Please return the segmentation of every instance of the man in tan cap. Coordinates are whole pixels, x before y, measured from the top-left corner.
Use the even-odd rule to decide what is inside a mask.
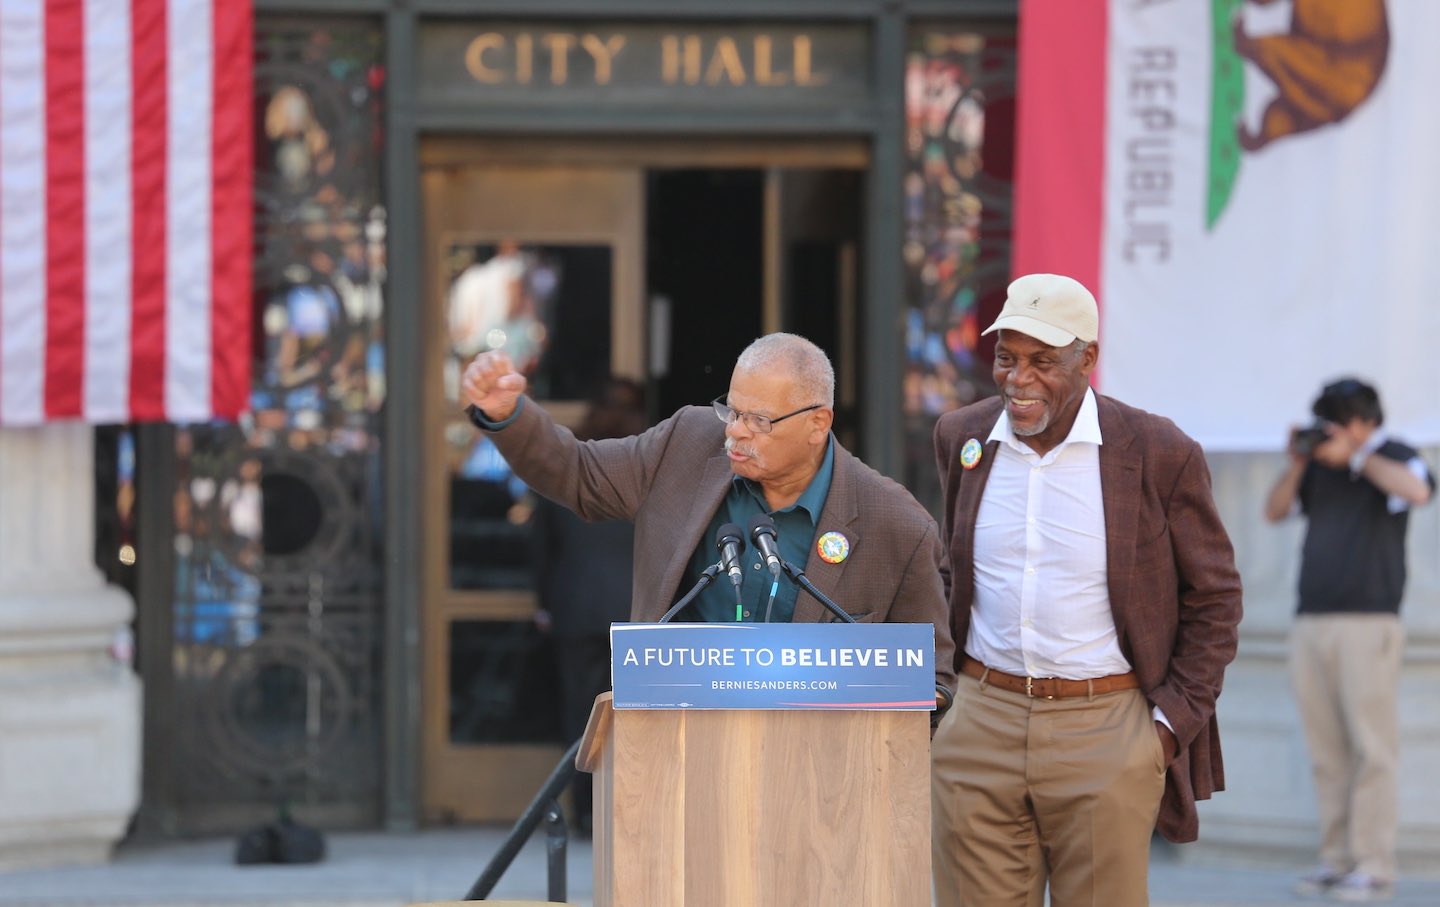
[[[1097,394],[1088,385],[1098,357],[1098,310],[1091,292],[1069,277],[1035,273],[1013,281],[1000,317],[984,334],[998,333],[992,373],[1000,395],[943,416],[934,431],[949,551],[946,580],[959,679],[954,705],[935,733],[933,762],[933,858],[938,906],[1039,907],[1048,884],[1052,907],[1132,907],[1147,904],[1148,851],[1154,829],[1175,841],[1195,840],[1199,826],[1194,801],[1224,787],[1214,710],[1226,666],[1235,654],[1242,593],[1233,551],[1214,505],[1204,453],[1170,421]]]

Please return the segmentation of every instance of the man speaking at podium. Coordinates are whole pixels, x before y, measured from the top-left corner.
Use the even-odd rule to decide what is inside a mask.
[[[654,622],[721,557],[733,568],[729,577],[707,585],[678,618],[706,622],[744,621],[813,622],[833,619],[820,603],[777,574],[772,578],[752,541],[717,551],[718,530],[747,526],[759,515],[773,516],[780,558],[802,569],[814,586],[861,622],[931,623],[935,630],[937,706],[947,705],[954,686],[953,649],[940,571],[943,553],[934,521],[903,487],[866,466],[833,438],[834,371],[823,350],[794,334],[777,333],[758,338],[738,356],[727,394],[704,406],[688,406],[638,436],[581,442],[523,394],[527,381],[502,351],[483,352],[467,366],[462,383],[472,422],[489,434],[516,474],[537,492],[590,520],[623,519],[636,524],[632,621]]]
[[[1094,393],[1087,384],[1097,361],[1098,307],[1090,291],[1069,277],[1035,273],[1013,281],[999,319],[984,333],[998,332],[993,373],[999,396],[944,415],[934,430],[950,553],[948,583],[960,681],[954,706],[935,734],[932,773],[936,895],[941,907],[1024,907],[1043,903],[1047,882],[1054,907],[1140,907],[1147,903],[1148,852],[1153,830],[1180,842],[1197,837],[1196,799],[1224,787],[1214,710],[1225,668],[1236,652],[1242,593],[1232,548],[1213,501],[1201,447],[1167,420]]]

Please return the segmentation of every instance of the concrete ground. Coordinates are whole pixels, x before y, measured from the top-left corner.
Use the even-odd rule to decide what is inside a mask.
[[[231,839],[151,845],[123,845],[108,865],[0,872],[0,907],[109,907],[397,907],[418,902],[461,899],[501,845],[508,829],[485,827],[400,833],[351,833],[327,835],[327,860],[310,866],[234,866]],[[1329,903],[1323,899],[1294,896],[1289,888],[1304,866],[1199,865],[1177,858],[1176,849],[1157,843],[1152,862],[1151,907],[1255,907]],[[538,835],[530,841],[491,895],[492,899],[543,900],[547,894],[544,838]],[[570,841],[567,868],[569,902],[587,907],[592,904],[591,853],[589,841]],[[1440,874],[1423,878],[1401,878],[1391,903],[1400,907],[1440,907]]]

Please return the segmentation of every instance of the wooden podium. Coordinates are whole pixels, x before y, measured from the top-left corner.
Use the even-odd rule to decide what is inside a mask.
[[[668,907],[833,905],[927,907],[931,904],[929,713],[912,711],[737,710],[614,710],[608,692],[597,699],[577,759],[577,768],[594,773],[594,904],[598,907]]]

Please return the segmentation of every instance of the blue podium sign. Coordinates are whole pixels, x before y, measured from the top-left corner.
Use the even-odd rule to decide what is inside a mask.
[[[931,710],[934,706],[934,627],[929,624],[766,624],[762,623],[680,624],[615,623],[611,626],[613,703],[615,709],[770,709]]]

